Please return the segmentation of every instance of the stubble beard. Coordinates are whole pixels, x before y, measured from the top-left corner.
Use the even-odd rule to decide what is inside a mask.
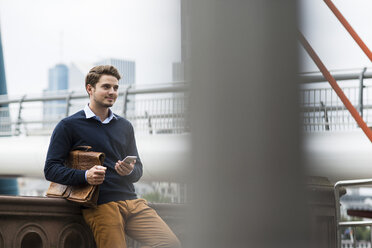
[[[115,102],[115,101],[114,99],[112,104],[103,103],[105,102],[101,101],[98,101],[96,97],[93,98],[97,105],[102,106],[100,107],[108,108],[113,106]]]

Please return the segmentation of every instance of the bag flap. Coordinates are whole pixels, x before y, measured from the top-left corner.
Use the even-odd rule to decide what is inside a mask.
[[[90,185],[80,185],[78,186],[73,186],[71,187],[72,189],[67,199],[72,200],[72,199],[76,199],[84,201],[88,200],[91,196],[92,192],[96,189],[96,186]]]
[[[69,188],[67,187],[69,186],[60,184],[52,182],[51,183],[46,193],[46,196],[51,197],[64,197],[69,193],[67,189]]]

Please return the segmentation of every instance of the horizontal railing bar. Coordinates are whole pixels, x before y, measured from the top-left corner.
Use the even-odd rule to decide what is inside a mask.
[[[344,106],[340,106],[324,107],[318,106],[312,107],[308,106],[310,107],[301,107],[302,112],[324,112],[324,110],[330,111],[334,111],[347,110]],[[371,104],[365,107],[367,107],[372,108]]]
[[[25,96],[23,100],[22,97],[11,99],[0,99],[0,105],[16,103],[19,103],[20,101],[25,102],[46,101],[59,100],[66,100],[69,95],[71,99],[81,99],[88,98],[87,92],[82,92],[76,93],[66,92],[56,96],[57,95],[50,96],[44,95],[46,96],[29,97]],[[181,83],[173,85],[159,87],[143,88],[137,88],[139,89],[133,88],[129,88],[127,94],[140,94],[163,93],[171,93],[184,92],[188,90],[187,84]],[[119,92],[119,96],[121,96],[125,93],[126,89],[120,89]]]
[[[345,124],[345,122],[337,122],[327,123],[324,122],[320,123],[304,123],[305,126],[332,126],[333,129],[333,126],[337,124],[338,125]],[[356,126],[356,123],[348,123],[351,124],[355,124]]]
[[[189,87],[188,84],[182,83],[181,83],[174,85],[165,87],[149,88],[132,88],[134,89],[130,88],[128,91],[128,94],[142,94],[161,93],[175,93],[184,92],[188,91]],[[125,93],[123,92],[119,93],[121,94]]]
[[[168,114],[157,114],[145,115],[127,116],[129,120],[130,119],[145,119],[152,118],[150,119],[157,118],[155,119],[166,118],[171,118],[184,117],[185,114],[183,113],[172,113]]]
[[[316,106],[310,107],[312,106],[304,107],[306,106],[301,107],[301,110],[304,112],[323,112],[324,110],[331,111],[337,111],[348,110],[344,107],[346,106],[334,106],[328,107]],[[364,105],[363,108],[366,109],[372,109],[372,105]],[[355,105],[353,106],[356,108],[359,106]]]
[[[341,227],[345,227],[358,226],[372,226],[372,221],[348,221],[346,222],[339,222],[339,224],[337,224]]]
[[[300,81],[302,83],[314,83],[327,82],[327,80],[323,77],[325,76],[318,74],[320,75],[299,75]],[[361,72],[355,72],[357,73],[351,73],[335,74],[331,75],[337,80],[335,81],[354,80],[359,79]],[[364,79],[367,79],[372,78],[372,72],[365,72],[363,76]]]
[[[161,114],[141,115],[132,116],[128,116],[128,119],[145,119],[152,118],[150,119],[175,118],[183,118],[185,114],[182,112],[175,112],[177,113]],[[22,120],[22,123],[25,124],[36,124],[41,123],[39,124],[50,123],[56,123],[60,121],[60,119],[52,119],[48,120],[31,120],[25,121],[27,120]],[[19,121],[15,121],[9,122],[1,121],[0,123],[0,127],[3,126],[17,124],[18,122]]]
[[[127,119],[134,121],[134,125],[152,132],[164,132],[168,130],[171,132],[180,131],[184,132],[188,130],[185,110],[188,106],[185,101],[188,99],[188,83],[180,82],[181,83],[162,85],[147,85],[139,87],[127,88],[124,87],[119,90],[119,95],[118,102],[123,101],[121,96],[126,93],[133,95],[143,94],[143,99],[135,98],[134,104],[125,114]],[[89,98],[86,92],[77,92],[57,91],[55,92],[49,92],[49,95],[41,95],[11,97],[6,95],[0,96],[0,113],[4,112],[4,116],[0,116],[0,135],[19,135],[23,132],[25,135],[42,134],[50,134],[54,125],[58,123],[67,114],[55,113],[47,110],[54,109],[59,106],[70,110],[74,109],[74,103],[73,99],[80,99],[77,103]],[[140,107],[147,103],[151,104],[150,107]],[[67,103],[61,104],[57,101],[62,101]],[[18,112],[18,118],[15,119],[16,112]],[[40,110],[42,115],[40,117]]]
[[[372,179],[370,178],[368,179],[362,179],[348,180],[338,181],[335,185],[334,187],[337,188],[335,187],[346,186],[352,186],[361,185],[372,184]]]

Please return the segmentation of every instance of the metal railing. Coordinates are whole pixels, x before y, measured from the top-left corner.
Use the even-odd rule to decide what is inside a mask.
[[[304,130],[310,132],[324,131],[347,130],[357,129],[358,125],[332,88],[326,82],[324,78],[320,73],[315,74],[300,74],[301,83],[300,92],[300,103],[302,114]],[[372,73],[363,68],[360,72],[354,72],[348,73],[342,72],[338,72],[333,75],[336,80],[345,84],[341,88],[352,104],[358,111],[368,125],[372,125]]]
[[[337,182],[334,187],[334,191],[336,210],[336,222],[337,244],[337,248],[341,248],[341,228],[346,227],[350,227],[354,230],[353,231],[352,233],[354,242],[352,247],[356,247],[356,232],[355,228],[358,227],[365,226],[369,226],[371,231],[370,236],[371,234],[371,242],[372,240],[372,221],[346,221],[342,222],[341,219],[341,214],[340,207],[341,209],[340,198],[340,191],[341,187],[351,186],[372,185],[372,179],[360,179],[356,180],[346,180]]]
[[[188,83],[171,83],[173,84],[152,85],[148,85],[132,87],[127,87],[120,89],[118,98],[112,109],[114,113],[121,115],[131,121],[137,133],[147,133],[151,134],[164,133],[179,133],[188,132],[189,128],[186,116],[188,107]],[[0,136],[27,135],[50,135],[55,126],[61,119],[82,109],[88,103],[89,99],[86,92],[74,92],[61,91],[57,92],[45,92],[41,95],[12,97],[7,95],[0,96]]]

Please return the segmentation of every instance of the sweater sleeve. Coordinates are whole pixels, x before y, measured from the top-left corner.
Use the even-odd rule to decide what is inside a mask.
[[[66,167],[64,164],[72,147],[72,138],[71,134],[66,126],[66,124],[62,119],[57,125],[52,134],[48,150],[45,164],[44,169],[44,173],[46,180],[66,185],[78,185],[86,183],[84,170],[78,170]]]
[[[132,125],[130,125],[129,141],[126,154],[131,155],[137,156],[136,162],[133,170],[129,175],[125,176],[129,181],[133,183],[138,181],[142,176],[143,172],[143,166],[137,150],[135,138],[134,134],[134,130]]]

